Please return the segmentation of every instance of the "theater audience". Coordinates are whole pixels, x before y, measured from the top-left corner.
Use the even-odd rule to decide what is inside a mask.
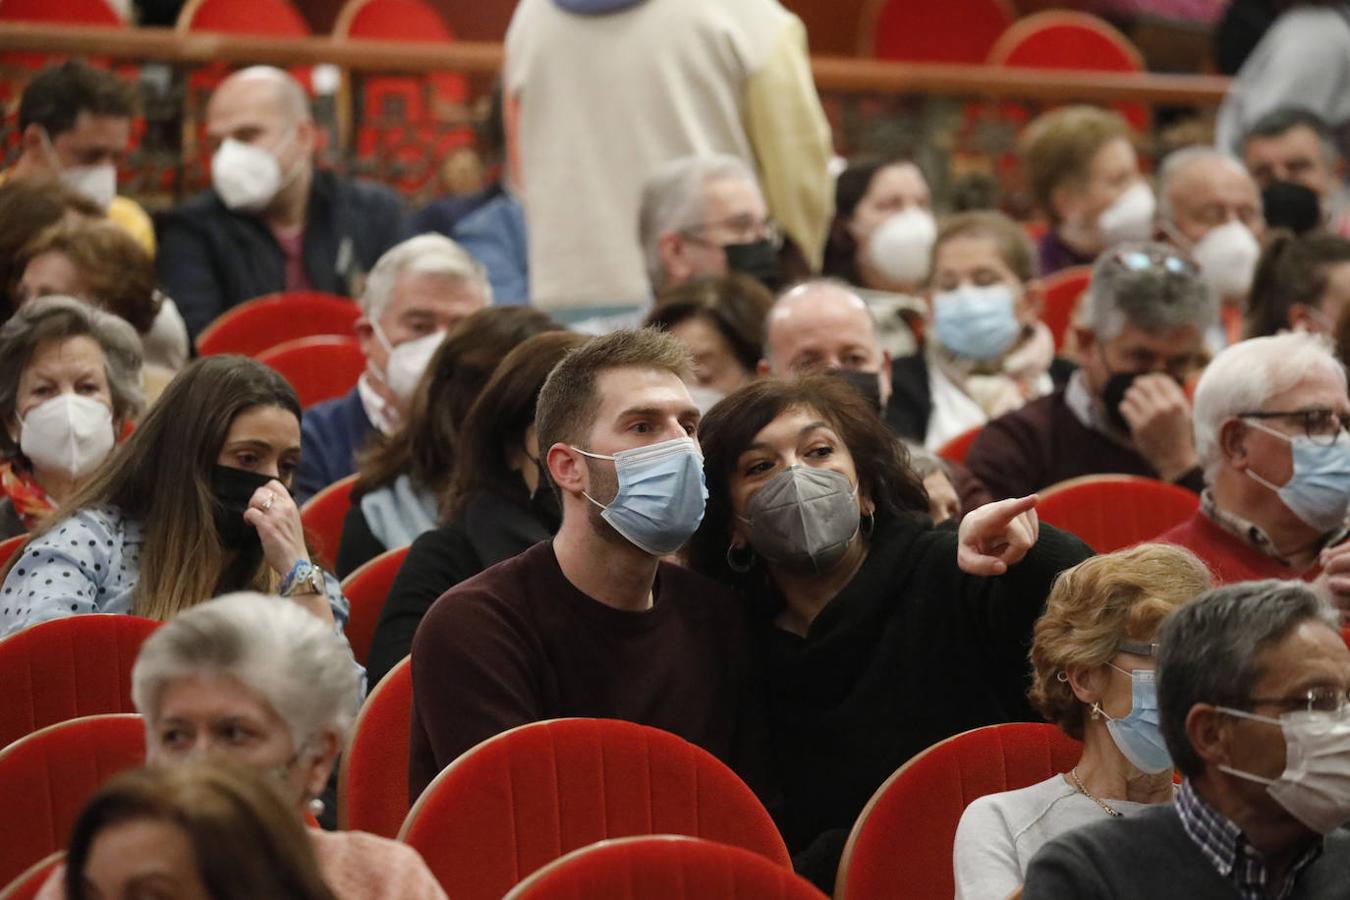
[[[800,871],[824,885],[832,880],[844,838],[873,791],[905,760],[937,741],[979,725],[1034,717],[1025,695],[1026,646],[1056,574],[1091,553],[1078,539],[1037,523],[1034,496],[987,506],[966,514],[959,529],[931,526],[926,495],[901,446],[858,393],[834,377],[808,376],[795,380],[765,379],[743,387],[713,408],[699,427],[709,494],[706,516],[688,551],[694,571],[735,588],[750,611],[760,678],[768,689],[771,741],[786,803],[779,823]]]
[[[1280,230],[1270,234],[1256,270],[1245,316],[1245,337],[1270,336],[1288,330],[1311,332],[1331,336],[1350,302],[1350,240],[1333,234],[1315,233],[1299,237]]]
[[[1278,188],[1289,190],[1295,188],[1310,192],[1318,208],[1317,224],[1325,224],[1329,231],[1343,235],[1350,234],[1350,210],[1346,209],[1342,182],[1344,167],[1329,126],[1314,113],[1300,106],[1288,106],[1273,110],[1256,120],[1243,136],[1241,151],[1243,162],[1263,192],[1264,205],[1270,207],[1271,191]],[[1267,222],[1274,227],[1276,210],[1267,208]]]
[[[356,386],[341,397],[315,405],[305,412],[302,425],[303,456],[296,478],[296,497],[302,501],[356,470],[356,457],[369,442],[393,435],[407,420],[419,380],[446,333],[456,324],[493,301],[491,291],[481,267],[456,243],[439,235],[421,235],[402,242],[382,255],[367,279],[360,301],[362,312],[355,329],[368,363]]]
[[[533,304],[544,310],[642,302],[650,292],[640,246],[632,239],[644,181],[663,163],[692,154],[733,154],[758,173],[768,210],[815,269],[830,217],[830,131],[811,76],[805,30],[800,20],[775,0],[745,0],[730,6],[718,0],[689,0],[676,4],[646,4],[636,0],[528,0],[517,5],[506,37],[504,83],[507,106],[518,110],[515,128],[508,130],[528,211],[530,292]]]
[[[645,255],[651,292],[659,293],[678,286],[692,278],[740,272],[756,279],[771,289],[777,287],[780,277],[776,228],[768,216],[765,202],[751,168],[736,156],[723,154],[706,156],[684,156],[662,165],[643,183],[639,216],[639,239]]]
[[[1344,431],[1350,416],[1345,372],[1324,338],[1300,333],[1242,341],[1219,354],[1205,371],[1196,390],[1194,414],[1195,445],[1207,482],[1199,512],[1159,538],[1191,549],[1213,569],[1221,583],[1270,578],[1315,580],[1326,564],[1328,578],[1350,570],[1349,548],[1336,546],[1345,538],[1347,506],[1350,501],[1350,438]]]
[[[136,709],[145,719],[148,765],[172,768],[219,756],[268,775],[296,822],[322,809],[318,798],[351,731],[361,699],[361,680],[347,644],[312,616],[278,598],[243,592],[210,600],[180,614],[146,639],[132,671],[131,692]],[[306,828],[320,873],[335,897],[345,900],[441,900],[446,897],[416,851],[401,843],[359,831],[328,831]]]
[[[223,355],[197,360],[176,377],[130,437],[61,508],[61,516],[44,522],[20,555],[11,560],[0,593],[0,635],[49,619],[84,613],[129,613],[163,621],[224,591],[247,589],[277,592],[340,630],[349,609],[336,580],[310,563],[298,510],[288,490],[300,451],[300,406],[293,390],[275,371],[246,357]]]
[[[753,378],[762,353],[765,319],[775,300],[764,286],[745,275],[731,273],[721,276],[696,278],[662,293],[645,324],[671,333],[685,345],[694,358],[694,376],[688,387],[695,402],[704,411],[723,396]]]
[[[416,631],[412,654],[413,703],[410,772],[411,794],[417,796],[440,770],[481,740],[530,721],[571,716],[623,719],[668,730],[714,753],[757,787],[763,753],[752,744],[754,713],[744,621],[736,598],[718,583],[661,559],[681,549],[703,518],[705,492],[696,429],[700,415],[684,385],[692,367],[688,354],[675,338],[652,330],[614,332],[573,350],[552,370],[539,395],[535,420],[540,459],[560,497],[563,520],[556,536],[453,587],[433,605]]]
[[[408,545],[419,535],[435,526],[454,473],[455,450],[467,412],[500,362],[515,346],[535,334],[561,328],[544,314],[523,306],[482,309],[457,324],[436,350],[413,396],[407,421],[388,440],[372,447],[362,458],[335,565],[338,576],[344,578],[363,563],[388,550]]]
[[[98,206],[56,180],[12,179],[0,184],[0,323],[7,320],[17,306],[13,293],[22,271],[16,264],[22,249],[46,229],[64,222],[102,216]]]
[[[1168,241],[1195,261],[1215,300],[1219,302],[1222,328],[1208,338],[1212,350],[1240,340],[1242,316],[1260,252],[1260,240],[1265,230],[1260,192],[1255,182],[1238,161],[1210,147],[1194,146],[1175,151],[1164,159],[1159,171],[1159,226]]]
[[[384,252],[405,236],[400,199],[388,188],[374,183],[346,180],[314,163],[318,133],[304,88],[291,75],[273,67],[255,66],[233,73],[216,88],[206,110],[206,131],[215,148],[211,162],[212,188],[184,202],[160,219],[158,232],[163,251],[157,256],[162,287],[177,303],[194,338],[223,312],[249,299],[274,292],[312,290],[351,296],[359,295],[363,278]]]
[[[1165,245],[1128,243],[1101,257],[1094,267],[1083,324],[1076,328],[1081,368],[1070,377],[1065,388],[990,421],[976,437],[965,462],[996,498],[1022,496],[1070,478],[1099,473],[1133,474],[1170,481],[1198,492],[1204,487],[1192,436],[1190,407],[1182,387],[1205,363],[1204,334],[1215,318],[1215,303],[1194,264]]]
[[[113,776],[88,802],[71,832],[65,869],[76,873],[62,894],[64,875],[37,896],[73,900],[104,900],[108,898],[171,897],[181,900],[251,900],[262,897],[285,897],[294,900],[335,900],[336,895],[325,885],[304,827],[286,807],[267,775],[219,760],[200,761],[172,769],[147,767]]]
[[[1068,267],[1091,264],[1104,251],[1121,243],[1148,240],[1153,234],[1156,199],[1142,175],[1129,127],[1120,114],[1096,106],[1067,106],[1043,114],[1029,125],[1019,139],[1019,150],[1034,203],[1050,224],[1039,245],[1040,271],[1045,276]]]
[[[1110,818],[1067,832],[1045,846],[1030,863],[1022,896],[1026,900],[1123,897],[1183,897],[1201,900],[1237,897],[1326,898],[1340,896],[1350,875],[1350,832],[1338,827],[1350,819],[1350,800],[1340,775],[1350,754],[1350,722],[1344,710],[1350,685],[1350,654],[1339,632],[1339,618],[1328,604],[1305,586],[1274,580],[1214,589],[1173,613],[1161,626],[1157,671],[1160,727],[1171,757],[1184,779],[1174,804],[1154,806],[1130,817]]]
[[[23,248],[16,261],[18,281],[14,294],[17,304],[48,294],[71,295],[131,322],[141,339],[147,367],[155,367],[160,387],[188,362],[189,342],[185,324],[173,301],[157,291],[154,261],[126,232],[111,222],[94,220],[63,223],[45,230]]]
[[[153,257],[156,250],[154,228],[148,215],[135,201],[117,194],[118,166],[125,160],[137,105],[134,86],[110,71],[93,68],[78,60],[43,69],[28,82],[19,101],[18,118],[20,154],[12,167],[0,175],[0,180],[45,180],[55,178],[86,199],[130,235]]]
[[[887,421],[900,436],[936,450],[958,435],[1051,392],[1057,386],[1050,373],[1056,352],[1052,334],[1039,319],[1041,298],[1033,246],[1022,228],[998,212],[967,212],[943,220],[933,251],[933,272],[928,285],[931,325],[924,352],[896,359],[891,370],[892,395],[886,410]]]
[[[1171,802],[1174,794],[1172,761],[1159,729],[1154,671],[1158,625],[1170,612],[1212,586],[1211,574],[1199,560],[1181,548],[1147,544],[1086,560],[1058,577],[1034,630],[1031,657],[1034,672],[1030,698],[1037,711],[1084,747],[1075,768],[1026,788],[983,796],[970,804],[961,817],[953,847],[957,900],[1007,897],[1023,882],[1028,864],[1042,845],[1060,834],[1109,817],[1131,816],[1152,804]]]
[[[454,435],[454,460],[441,501],[441,524],[416,537],[384,602],[371,646],[367,667],[373,684],[411,651],[416,628],[436,600],[450,588],[554,535],[562,519],[557,497],[546,478],[535,424],[537,398],[547,375],[565,354],[586,340],[573,333],[557,331],[532,336],[506,354]]]
[[[29,302],[0,328],[0,420],[6,423],[0,437],[0,541],[32,531],[87,483],[111,452],[124,426],[139,416],[146,402],[140,385],[141,353],[139,341],[129,323],[67,297],[52,296]],[[18,607],[16,594],[0,595],[0,607]]]

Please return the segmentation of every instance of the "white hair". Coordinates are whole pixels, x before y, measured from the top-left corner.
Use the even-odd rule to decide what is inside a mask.
[[[179,613],[145,640],[132,672],[132,699],[151,733],[159,718],[159,706],[165,687],[178,680],[196,677],[229,678],[262,697],[289,728],[296,752],[327,731],[345,743],[361,701],[361,678],[348,644],[315,616],[289,600],[250,592],[238,592],[210,600]]]
[[[1198,384],[1194,398],[1193,421],[1197,456],[1204,469],[1207,482],[1212,483],[1217,476],[1223,460],[1218,433],[1226,420],[1245,412],[1259,411],[1268,398],[1289,390],[1311,375],[1326,375],[1340,384],[1342,391],[1346,390],[1346,373],[1326,337],[1307,333],[1292,332],[1273,336],[1252,338],[1230,346],[1221,352],[1209,363]]]
[[[758,183],[752,169],[740,158],[729,154],[684,156],[664,163],[646,179],[643,185],[639,218],[639,238],[645,255],[649,278],[654,288],[659,288],[664,280],[664,270],[657,243],[662,235],[703,224],[706,201],[705,188],[708,183],[722,179],[739,179],[750,183],[758,189]]]
[[[375,320],[380,317],[391,300],[396,283],[402,275],[411,273],[441,275],[469,283],[483,298],[485,304],[492,303],[492,290],[484,269],[460,244],[440,234],[426,233],[408,239],[392,247],[381,256],[368,275],[361,299],[361,307],[367,319]]]
[[[1240,162],[1228,154],[1212,146],[1206,145],[1190,145],[1174,151],[1166,156],[1159,167],[1158,174],[1157,219],[1164,224],[1174,222],[1174,211],[1172,207],[1172,182],[1184,171],[1197,164],[1205,162],[1217,162],[1240,173],[1246,178],[1250,179],[1250,175]]]

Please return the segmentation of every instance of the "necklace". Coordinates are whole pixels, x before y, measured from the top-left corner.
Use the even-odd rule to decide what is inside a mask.
[[[1078,776],[1075,767],[1069,774],[1078,791],[1093,801],[1112,817],[1122,817],[1123,814],[1109,805],[1104,801],[1091,793],[1085,788]]]

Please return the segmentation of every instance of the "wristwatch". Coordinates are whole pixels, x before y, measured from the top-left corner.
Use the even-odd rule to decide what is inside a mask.
[[[315,594],[323,595],[325,591],[325,583],[322,571],[317,565],[303,561],[298,561],[284,580],[279,591],[281,597],[293,597],[298,595]]]

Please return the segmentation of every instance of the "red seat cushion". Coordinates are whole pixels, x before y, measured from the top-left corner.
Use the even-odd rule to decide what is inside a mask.
[[[318,292],[283,292],[253,299],[228,310],[203,330],[196,340],[198,352],[203,356],[230,353],[254,355],[284,342],[304,337],[322,335],[355,336],[354,326],[361,313],[359,307],[349,298]]]
[[[886,0],[872,5],[870,41],[864,51],[882,59],[917,62],[982,63],[997,39],[1014,20],[1015,14],[1007,0]],[[865,38],[869,27],[864,23]],[[865,10],[863,22],[869,21]]]
[[[303,408],[344,395],[353,388],[366,368],[366,358],[360,344],[353,338],[329,335],[318,335],[285,342],[260,352],[257,356],[258,361],[278,371],[294,388]]]
[[[366,663],[380,613],[397,574],[409,551],[409,547],[405,546],[389,550],[370,560],[349,574],[342,582],[343,592],[351,604],[350,616],[345,632],[356,659],[362,666]]]
[[[1077,535],[1099,553],[1108,553],[1154,539],[1192,516],[1200,504],[1198,495],[1176,485],[1142,477],[1123,475],[1103,475],[1072,479],[1041,491],[1037,510],[1041,520]]]
[[[301,508],[301,519],[311,551],[323,567],[330,569],[339,549],[344,520],[351,505],[351,494],[359,475],[352,474],[325,488],[308,500]]]
[[[338,824],[341,829],[363,831],[394,839],[409,811],[408,766],[412,704],[411,658],[404,657],[379,683],[364,703],[354,728],[350,743],[342,757],[338,789]]]

